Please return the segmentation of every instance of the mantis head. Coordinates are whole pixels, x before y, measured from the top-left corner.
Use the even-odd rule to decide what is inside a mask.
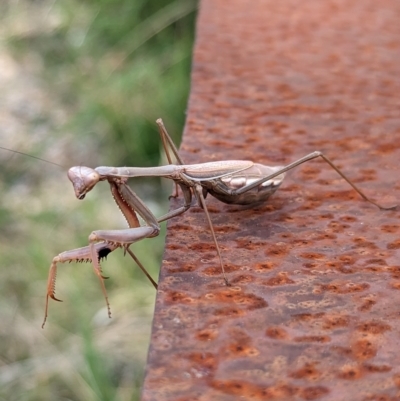
[[[68,179],[72,182],[74,189],[76,197],[81,200],[85,198],[85,196],[100,180],[100,175],[93,169],[88,167],[80,166],[76,166],[69,169],[68,174]]]

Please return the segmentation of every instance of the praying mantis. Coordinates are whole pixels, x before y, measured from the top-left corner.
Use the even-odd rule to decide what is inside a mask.
[[[109,318],[111,315],[110,307],[100,263],[101,259],[118,248],[123,248],[136,262],[157,288],[155,283],[129,248],[132,243],[157,236],[160,231],[160,223],[180,215],[191,207],[193,196],[204,211],[219,260],[222,274],[225,284],[230,285],[225,271],[221,253],[210,216],[205,201],[208,193],[226,204],[251,205],[266,201],[281,185],[286,172],[304,163],[320,157],[344,179],[363,199],[383,210],[393,210],[398,206],[384,207],[367,197],[329,158],[319,151],[313,152],[285,166],[272,167],[246,160],[234,160],[218,161],[195,164],[185,164],[179,154],[161,119],[157,119],[157,123],[169,165],[148,168],[134,167],[98,167],[94,169],[82,166],[76,166],[69,169],[68,177],[72,184],[77,198],[81,200],[101,181],[108,181],[113,198],[128,222],[129,228],[121,230],[94,230],[89,236],[89,246],[64,252],[56,256],[51,263],[48,279],[45,312],[42,328],[47,320],[49,298],[59,301],[55,295],[55,286],[57,263],[76,261],[90,261],[99,280],[107,306]],[[150,210],[127,184],[128,179],[135,177],[161,177],[170,179],[175,182],[174,198],[178,195],[178,186],[182,191],[184,202],[182,206],[158,218]],[[137,214],[144,220],[145,225],[141,226]],[[172,164],[171,151],[176,160],[176,164]]]

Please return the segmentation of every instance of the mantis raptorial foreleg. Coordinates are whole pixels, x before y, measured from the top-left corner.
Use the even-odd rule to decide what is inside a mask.
[[[63,252],[53,258],[50,268],[48,276],[47,289],[44,319],[42,325],[42,329],[46,322],[48,314],[49,297],[56,301],[63,302],[55,296],[55,290],[57,270],[57,263],[76,262],[92,262],[92,255],[90,246],[80,248]],[[118,247],[117,245],[103,243],[99,243],[95,245],[96,259],[99,260],[104,258]],[[102,283],[105,278],[102,274],[100,266],[98,262],[98,268],[96,274],[99,276]],[[106,293],[105,296],[108,307],[108,299]]]
[[[64,252],[58,255],[53,260],[49,272],[48,279],[44,321],[43,319],[42,328],[43,328],[47,319],[48,313],[48,305],[49,297],[56,301],[63,302],[55,296],[55,288],[57,269],[57,263],[76,262],[93,262],[93,252],[94,252],[96,263],[94,263],[94,270],[100,281],[101,286],[106,302],[109,315],[110,315],[110,310],[107,293],[104,284],[104,279],[107,279],[108,277],[103,276],[100,264],[100,260],[106,257],[110,253],[119,247],[119,245],[105,242],[93,244],[92,245]],[[125,251],[130,255],[153,285],[157,290],[157,284],[152,278],[133,252],[129,248],[125,248]]]
[[[159,226],[157,220],[148,208],[139,199],[135,193],[122,181],[112,180],[110,183],[111,191],[116,202],[131,228],[124,230],[101,230],[92,232],[89,238],[90,245],[86,247],[65,252],[59,255],[54,258],[50,268],[48,281],[45,312],[45,316],[42,326],[43,327],[46,321],[48,313],[48,301],[49,297],[55,300],[61,301],[55,297],[55,284],[57,268],[57,263],[62,263],[74,261],[91,261],[93,265],[95,273],[99,278],[101,286],[107,305],[109,317],[111,314],[107,294],[104,282],[104,278],[99,261],[117,248],[122,247],[127,251],[154,285],[157,289],[157,284],[151,278],[140,262],[129,248],[129,245],[141,239],[158,235],[159,231]],[[137,217],[136,211],[149,225],[141,227]],[[78,185],[83,185],[81,176],[78,178]],[[82,171],[79,172],[80,176]]]

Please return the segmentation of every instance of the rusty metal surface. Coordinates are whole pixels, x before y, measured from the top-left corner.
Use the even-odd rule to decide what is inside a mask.
[[[252,208],[225,205],[213,199],[207,199],[232,287],[224,287],[215,251],[203,212],[197,207],[170,222],[156,305],[150,352],[142,396],[142,400],[400,400],[400,211],[381,211],[364,201],[322,161],[312,161],[291,172],[282,187],[267,204]],[[193,65],[192,88],[181,155],[187,163],[226,159],[250,159],[264,164],[279,165],[287,163],[315,150],[323,150],[369,195],[387,205],[400,201],[399,161],[400,157],[400,3],[396,0],[328,0],[324,1],[266,0],[205,0],[201,3]],[[175,200],[172,206],[177,207],[183,200]]]

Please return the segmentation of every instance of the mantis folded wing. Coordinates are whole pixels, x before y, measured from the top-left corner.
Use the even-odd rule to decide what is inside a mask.
[[[223,202],[230,204],[255,204],[266,201],[280,186],[287,171],[313,159],[320,157],[331,167],[365,200],[383,210],[392,210],[398,206],[384,207],[369,198],[327,157],[321,152],[315,151],[286,166],[271,167],[250,161],[237,160],[219,161],[188,165],[184,164],[172,140],[168,134],[161,119],[157,121],[169,165],[148,168],[132,167],[98,167],[94,169],[87,167],[72,167],[68,173],[78,199],[84,199],[85,195],[100,181],[108,181],[115,201],[124,215],[130,228],[123,230],[104,230],[94,231],[89,237],[90,246],[62,253],[53,259],[49,275],[44,324],[47,317],[48,297],[55,299],[55,286],[56,266],[57,262],[91,260],[96,274],[99,278],[107,304],[109,316],[111,316],[109,304],[99,261],[102,257],[120,247],[125,249],[143,269],[139,261],[129,249],[131,244],[145,238],[149,238],[159,235],[159,223],[177,216],[189,209],[194,195],[199,205],[204,209],[218,256],[225,284],[229,285],[225,272],[221,254],[205,201],[208,193]],[[184,198],[184,205],[157,219],[138,196],[125,183],[130,178],[147,176],[165,177],[172,180],[181,188]],[[136,213],[142,217],[146,225],[140,226]],[[173,164],[169,150],[174,154],[178,164]]]

